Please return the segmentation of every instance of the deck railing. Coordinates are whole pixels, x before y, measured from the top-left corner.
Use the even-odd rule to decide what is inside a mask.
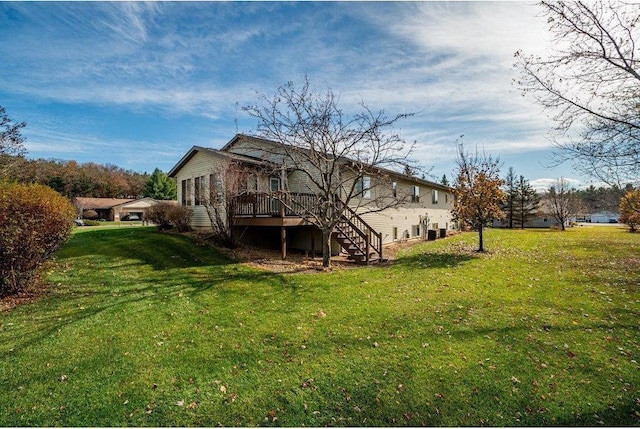
[[[255,192],[242,194],[235,197],[233,201],[233,207],[234,215],[238,217],[299,217],[317,214],[320,205],[318,196],[308,193],[295,193],[278,191],[270,193]],[[367,256],[367,263],[370,248],[382,258],[382,235],[376,231],[369,225],[351,208],[343,203],[336,196],[338,208],[342,211],[342,220],[347,228],[352,230],[361,237],[364,245],[362,249]],[[337,228],[341,228],[339,224]]]
[[[315,213],[317,209],[317,196],[313,194],[301,193],[279,192],[266,193],[256,192],[243,194],[236,196],[233,201],[234,215],[241,217],[254,216],[252,217],[263,216],[279,217],[292,216],[300,216],[304,214]]]

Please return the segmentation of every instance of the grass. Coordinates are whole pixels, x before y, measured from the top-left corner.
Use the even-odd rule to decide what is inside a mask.
[[[156,233],[152,228],[86,229],[80,229],[59,253],[47,276],[52,285],[47,297],[0,314],[0,426],[399,426],[403,425],[464,426],[637,426],[640,422],[640,334],[640,237],[617,228],[578,228],[565,232],[487,230],[488,255],[473,252],[477,237],[472,234],[421,244],[402,253],[394,265],[305,274],[275,274],[252,269],[224,258],[214,249],[198,245],[185,236]]]

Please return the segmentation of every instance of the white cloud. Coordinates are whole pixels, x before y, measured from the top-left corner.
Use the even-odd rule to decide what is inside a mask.
[[[556,178],[541,178],[530,181],[531,186],[539,192],[546,192],[550,187],[555,186],[557,187],[560,180],[564,180],[568,184],[569,188],[575,188],[577,189],[581,187],[583,181],[573,178],[560,177]]]

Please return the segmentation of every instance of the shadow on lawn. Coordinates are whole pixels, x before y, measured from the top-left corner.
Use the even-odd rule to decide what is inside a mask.
[[[152,266],[155,270],[209,266],[214,265],[226,265],[233,262],[214,248],[207,245],[198,243],[188,236],[180,234],[163,233],[151,228],[125,228],[87,231],[74,235],[71,239],[57,255],[57,260],[63,262],[67,259],[78,257],[94,255],[112,259],[138,260],[141,264]]]
[[[0,353],[0,359],[9,356],[15,350],[27,347],[54,335],[64,328],[109,311],[116,313],[122,308],[146,301],[151,305],[180,297],[196,298],[200,294],[214,290],[220,295],[246,295],[245,285],[256,284],[271,286],[288,286],[282,275],[240,267],[215,249],[195,242],[188,236],[162,233],[146,228],[86,231],[75,235],[56,256],[58,270],[64,278],[61,284],[51,287],[47,297],[43,298],[38,305],[23,307],[14,316],[15,326],[31,326],[26,333],[19,329],[0,329],[0,338],[2,342],[15,345],[10,351]],[[86,277],[77,276],[75,270],[88,267],[94,271]],[[138,271],[150,266],[154,269],[145,275],[138,275]],[[100,261],[90,260],[100,257]]]
[[[478,259],[478,254],[466,252],[455,253],[423,252],[423,253],[416,254],[400,257],[393,262],[393,265],[415,269],[420,269],[431,268],[435,269],[446,268],[452,268],[473,260]]]

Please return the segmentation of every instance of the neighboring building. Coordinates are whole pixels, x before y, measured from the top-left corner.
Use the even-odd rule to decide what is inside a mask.
[[[308,209],[317,206],[317,198],[303,171],[305,166],[296,164],[282,154],[282,144],[264,139],[238,134],[220,150],[193,146],[169,172],[168,176],[176,179],[179,204],[193,207],[192,227],[196,229],[209,229],[211,225],[206,206],[209,189],[222,180],[220,172],[233,162],[253,171],[241,185],[235,201],[234,224],[244,241],[263,245],[271,243],[272,247],[281,247],[284,258],[287,247],[304,250],[319,251],[321,244],[320,232],[309,219],[291,207],[304,207]],[[451,217],[453,193],[450,187],[383,169],[376,169],[381,175],[383,171],[385,181],[382,185],[390,198],[395,198],[399,195],[409,195],[408,201],[399,206],[372,213],[365,213],[367,200],[374,200],[376,192],[381,192],[380,184],[369,186],[376,181],[376,173],[360,178],[362,189],[370,189],[362,193],[358,205],[347,209],[344,227],[350,231],[336,231],[332,245],[333,254],[358,244],[347,241],[346,235],[360,236],[370,240],[367,244],[381,250],[383,244],[427,237],[427,230],[438,230],[438,235],[457,228]],[[369,263],[369,256],[361,255]],[[336,174],[347,174],[346,170]],[[286,200],[288,204],[279,204]]]
[[[553,211],[549,202],[543,199],[541,205],[536,216],[525,222],[524,228],[545,228],[560,227],[559,223],[552,214]],[[493,227],[504,228],[508,228],[508,219],[503,219],[501,220],[494,220],[492,224]],[[577,217],[574,215],[569,218],[565,223],[565,228],[570,226],[572,222],[576,222]],[[521,228],[520,222],[514,222],[514,229]]]
[[[587,221],[594,223],[618,223],[619,219],[619,213],[609,212],[599,212],[593,213],[587,217]]]
[[[88,210],[94,210],[98,215],[98,219],[102,219],[107,221],[134,220],[144,220],[147,209],[152,206],[158,204],[157,200],[151,198],[133,199],[92,198],[80,197],[74,197],[73,202],[78,216],[82,216]]]

